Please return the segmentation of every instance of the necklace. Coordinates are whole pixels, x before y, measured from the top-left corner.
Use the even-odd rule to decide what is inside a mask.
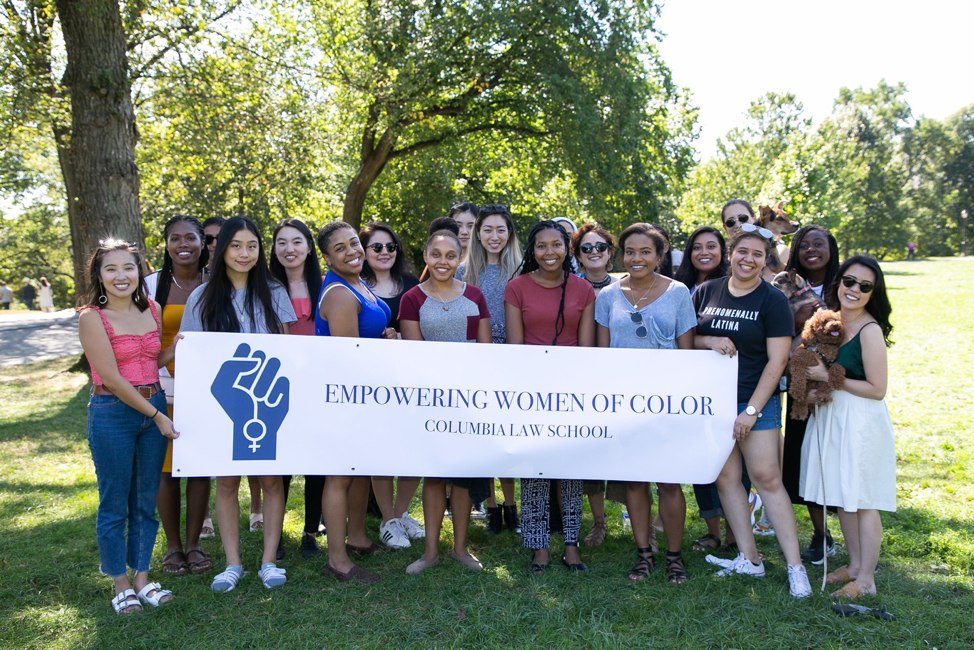
[[[442,303],[442,307],[443,311],[449,311],[450,307],[446,302],[433,287],[431,282],[429,286],[431,291],[435,294],[438,300]],[[452,291],[452,285],[451,288]]]
[[[184,291],[189,292],[190,290],[183,288],[178,282],[175,277],[173,273],[170,273],[172,281],[180,290]],[[202,283],[202,271],[199,277],[199,282],[197,286]]]
[[[373,304],[377,304],[377,300],[374,296],[372,292],[369,288],[363,281],[359,280],[359,284],[363,290],[360,293],[364,298]]]
[[[607,274],[604,280],[594,281],[586,275],[586,280],[592,285],[593,289],[600,290],[606,287],[613,282],[613,277]]]
[[[635,311],[638,311],[638,304],[643,301],[654,288],[658,278],[658,276],[655,272],[653,275],[653,281],[650,287],[646,291],[641,298],[640,298],[633,303],[633,307]],[[634,298],[635,294],[631,285],[631,278],[629,289],[630,293]]]

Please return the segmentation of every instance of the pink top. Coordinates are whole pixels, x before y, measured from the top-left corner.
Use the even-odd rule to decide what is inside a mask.
[[[307,318],[312,315],[312,304],[310,298],[291,298],[290,301],[294,310],[297,321],[289,325],[289,333],[293,335],[300,335],[315,336],[315,323],[314,318]]]
[[[556,322],[562,295],[562,285],[551,288],[543,287],[533,280],[529,274],[517,276],[508,282],[505,291],[504,301],[521,310],[523,326],[524,343],[530,345],[551,345],[556,333]],[[595,294],[590,282],[570,274],[566,281],[564,304],[564,326],[557,340],[557,346],[576,346],[578,342],[578,328],[582,312],[589,305],[595,301]]]
[[[150,300],[149,303],[152,314],[158,326],[157,330],[140,335],[128,334],[116,335],[111,325],[98,306],[89,307],[99,313],[113,350],[120,375],[134,386],[155,384],[159,381],[158,358],[161,351],[161,323],[154,302]],[[93,384],[101,387],[103,383],[92,365],[91,371]]]

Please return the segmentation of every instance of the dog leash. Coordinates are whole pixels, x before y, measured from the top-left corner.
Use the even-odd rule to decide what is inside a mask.
[[[819,356],[826,368],[830,368],[833,365],[834,361],[830,361],[826,358],[824,354],[819,351],[816,346],[812,346],[804,348],[813,352]]]

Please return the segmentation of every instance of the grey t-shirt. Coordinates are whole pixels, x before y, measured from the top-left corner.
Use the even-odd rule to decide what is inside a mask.
[[[278,333],[267,331],[264,316],[260,305],[255,305],[256,314],[254,319],[245,309],[246,299],[246,288],[232,292],[232,300],[235,311],[240,324],[240,333]],[[186,303],[181,322],[180,331],[205,331],[199,315],[199,304],[202,293],[207,285],[204,284],[195,289],[190,295]],[[297,320],[287,292],[284,287],[277,283],[270,284],[273,309],[281,323],[293,324]]]
[[[639,311],[642,316],[642,321],[647,330],[647,337],[637,338],[636,331],[639,325],[632,320],[634,309],[622,291],[621,283],[613,283],[600,291],[595,304],[595,321],[610,330],[610,347],[621,348],[677,349],[677,338],[697,325],[696,314],[688,290],[683,284],[673,281],[659,298]]]

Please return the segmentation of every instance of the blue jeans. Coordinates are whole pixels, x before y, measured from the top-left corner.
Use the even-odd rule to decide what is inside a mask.
[[[155,510],[161,472],[168,441],[159,431],[153,420],[130,407],[114,396],[92,394],[88,406],[88,441],[96,471],[99,499],[96,523],[96,531],[102,573],[114,578],[126,574],[126,564],[137,572],[148,570],[158,528]],[[164,413],[166,408],[165,393],[159,392],[147,401]]]

